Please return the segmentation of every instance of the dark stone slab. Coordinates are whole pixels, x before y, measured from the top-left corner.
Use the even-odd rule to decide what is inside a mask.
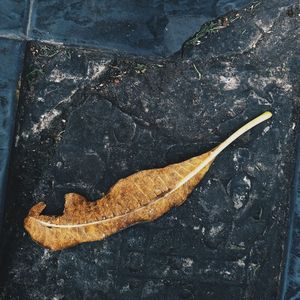
[[[0,69],[0,229],[1,227],[6,185],[7,174],[8,168],[11,142],[12,142],[15,118],[15,114],[17,105],[17,93],[18,83],[22,66],[24,50],[24,46],[21,42],[11,41],[3,39],[0,39],[0,62],[1,60]]]
[[[158,62],[104,54],[100,52],[33,44],[28,45],[27,56],[10,179],[11,183],[3,239],[3,257],[1,269],[0,297],[7,299],[236,299],[273,299],[279,296],[279,282],[283,260],[283,249],[286,239],[290,189],[294,171],[296,136],[299,111],[299,58],[296,52],[299,47],[299,18],[290,16],[290,2],[272,2],[270,17],[268,21],[256,17],[271,4],[265,2],[241,13],[241,17],[226,28],[201,39],[198,46],[186,45],[182,58],[178,56]],[[159,167],[185,159],[214,147],[244,122],[266,110],[274,112],[272,120],[256,128],[236,142],[217,159],[206,177],[182,206],[174,209],[157,221],[132,227],[101,241],[82,245],[59,252],[50,252],[33,243],[23,229],[23,220],[31,206],[40,200],[47,203],[47,213],[61,213],[64,193],[73,191],[81,193],[93,201],[119,179],[142,169]],[[252,22],[271,24],[267,30],[257,32]],[[208,51],[221,46],[223,50]]]
[[[292,204],[290,210],[290,222],[289,237],[289,241],[287,249],[286,260],[285,272],[283,274],[282,297],[283,300],[292,299],[298,299],[300,294],[300,283],[299,264],[300,258],[299,247],[300,243],[299,228],[300,223],[299,214],[299,202],[300,190],[299,186],[300,182],[300,157],[299,159],[300,151],[300,144],[298,141],[298,153],[296,171],[294,182],[293,191]]]
[[[93,0],[85,1],[74,0],[63,3],[58,0],[45,1],[41,0],[35,0],[32,16],[32,25],[29,35],[35,39],[47,41],[63,42],[69,44],[88,46],[99,48],[114,49],[140,55],[166,56],[172,54],[180,49],[184,41],[196,32],[202,24],[217,17],[231,10],[241,8],[252,1],[244,0],[230,1],[226,0],[214,1],[163,1],[159,0],[145,1],[133,0],[121,1],[97,1]]]
[[[26,34],[27,23],[28,19],[29,5],[30,0],[0,0],[0,35],[10,37],[24,37]]]

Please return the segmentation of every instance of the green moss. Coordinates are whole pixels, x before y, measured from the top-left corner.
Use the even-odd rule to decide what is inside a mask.
[[[145,73],[147,69],[147,65],[139,63],[137,63],[134,68],[136,73],[140,74],[144,74]]]
[[[220,18],[220,19],[206,23],[202,26],[198,32],[190,39],[185,42],[185,46],[187,45],[191,45],[195,46],[200,44],[202,39],[207,35],[210,34],[215,33],[224,28],[228,27],[231,23],[240,18],[240,16],[237,12],[228,16]]]

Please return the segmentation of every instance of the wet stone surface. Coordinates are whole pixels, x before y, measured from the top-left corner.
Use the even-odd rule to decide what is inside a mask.
[[[5,191],[8,168],[8,164],[10,152],[10,148],[13,137],[14,121],[17,104],[17,94],[16,89],[18,88],[19,74],[21,67],[21,61],[23,60],[24,50],[24,46],[21,42],[5,40],[6,39],[0,39],[0,62],[1,60],[0,69],[0,229],[1,227],[5,195]]]
[[[267,3],[243,12],[230,26],[204,38],[198,46],[187,45],[182,57],[176,56],[169,60],[153,61],[104,54],[100,52],[33,44],[28,45],[26,62],[10,180],[14,187],[10,190],[3,241],[3,253],[6,258],[1,267],[1,282],[0,297],[7,299],[275,299],[278,294],[284,244],[286,240],[290,190],[294,167],[296,135],[299,109],[299,59],[294,53],[299,47],[299,19],[287,13],[289,0],[283,4],[273,3],[273,14],[269,20],[254,18],[267,8]],[[182,206],[174,209],[156,221],[131,227],[102,241],[80,245],[60,252],[50,252],[33,243],[24,231],[22,223],[30,207],[39,201],[47,202],[46,213],[57,214],[63,210],[63,195],[67,192],[79,192],[92,200],[96,199],[118,180],[139,170],[158,167],[183,160],[212,148],[249,119],[267,110],[272,110],[274,118],[246,134],[223,153],[215,162],[206,177]]]
[[[0,5],[0,35],[4,36],[17,37],[24,36],[26,32],[27,20],[27,9],[29,5],[29,0],[1,0]]]
[[[210,1],[204,0],[190,1],[182,0],[178,1],[164,0],[139,1],[135,0],[118,1],[114,0],[89,0],[85,1],[71,0],[63,3],[57,0],[0,0],[0,36],[12,39],[35,40],[53,43],[62,43],[79,46],[105,49],[146,56],[160,56],[165,57],[180,50],[183,43],[199,29],[201,25],[229,12],[247,6],[252,0],[218,0]]]
[[[46,41],[54,40],[73,44],[115,49],[140,55],[161,56],[167,56],[178,51],[184,42],[199,29],[201,25],[232,10],[236,10],[249,4],[252,0],[222,0],[206,1],[202,0],[192,1],[166,1],[158,0],[146,1],[134,0],[118,1],[114,0],[98,1],[93,0],[85,1],[72,0],[62,4],[59,0],[44,1],[40,0],[35,0],[32,13],[32,22],[29,34],[32,38]]]
[[[16,99],[15,94],[12,94],[11,90],[15,90],[18,86],[19,75],[19,71],[21,67],[19,63],[23,59],[22,51],[23,47],[22,43],[8,40],[0,39],[0,57],[1,61],[0,70],[0,134],[0,149],[9,149],[10,142],[13,129],[13,121],[11,117],[15,113],[16,107]]]

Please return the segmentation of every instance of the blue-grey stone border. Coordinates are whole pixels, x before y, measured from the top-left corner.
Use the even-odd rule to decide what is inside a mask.
[[[282,276],[281,300],[296,299],[300,299],[300,277],[299,273],[300,265],[300,246],[299,248],[300,240],[300,138],[299,140],[300,135],[298,131],[297,156],[295,170],[294,180],[291,195],[291,202],[289,216],[289,227],[288,234],[285,257],[285,267]]]
[[[3,214],[5,198],[7,177],[8,172],[11,144],[12,144],[17,106],[18,97],[17,93],[20,80],[24,57],[25,44],[24,42],[6,39],[0,39],[0,59],[1,63],[0,68],[0,229]]]

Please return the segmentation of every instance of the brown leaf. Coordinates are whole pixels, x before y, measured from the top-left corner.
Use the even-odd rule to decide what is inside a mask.
[[[181,205],[196,186],[202,179],[210,167],[216,156],[243,133],[272,116],[271,112],[266,112],[242,127],[217,147],[203,154],[180,163],[173,164],[163,168],[140,171],[124,179],[119,180],[104,197],[94,202],[87,201],[83,196],[73,193],[65,194],[65,208],[62,216],[51,216],[41,215],[46,205],[41,202],[32,207],[24,221],[25,228],[31,236],[33,240],[42,245],[53,250],[60,250],[81,243],[100,240],[132,225],[142,222],[155,220],[167,212],[173,207]]]

